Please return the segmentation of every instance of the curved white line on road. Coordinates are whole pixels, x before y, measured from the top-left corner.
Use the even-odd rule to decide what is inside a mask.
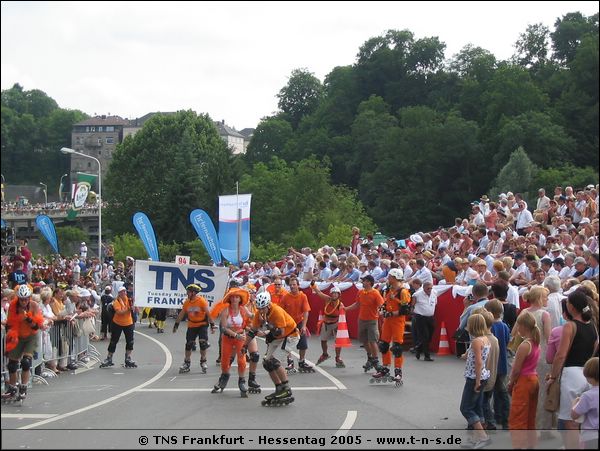
[[[312,365],[314,369],[328,379],[337,386],[338,389],[342,390],[346,390],[347,388],[344,384],[328,372],[317,366],[311,361],[307,359],[305,361]],[[295,352],[292,351],[291,354],[295,356],[295,357],[299,359],[299,354]],[[260,339],[264,341],[264,338],[261,337],[257,337]]]
[[[338,387],[338,389],[342,390],[346,390],[347,388],[344,384],[332,375],[318,366],[315,365],[315,363],[307,359],[305,359],[308,363],[312,365],[316,372],[318,372],[327,378]],[[299,358],[299,354],[295,352],[291,352],[295,357]]]
[[[357,411],[352,410],[347,412],[347,414],[346,418],[340,428],[336,433],[335,435],[338,436],[343,436],[347,435],[357,418]]]
[[[154,342],[162,349],[166,356],[166,362],[162,369],[153,377],[147,381],[120,394],[111,397],[104,400],[76,410],[47,419],[42,421],[18,428],[23,430],[35,428],[41,426],[96,408],[114,401],[137,391],[155,382],[163,376],[170,368],[172,364],[172,355],[168,349],[164,344],[152,337],[140,332],[135,331],[136,335],[137,333]]]

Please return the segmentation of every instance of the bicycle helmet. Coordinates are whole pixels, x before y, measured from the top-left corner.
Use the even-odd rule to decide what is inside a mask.
[[[201,289],[198,285],[194,284],[191,284],[186,287],[186,291],[191,291],[197,293],[198,293],[202,290]]]
[[[266,291],[257,294],[256,297],[256,307],[259,309],[268,307],[271,303],[271,298],[270,294]]]
[[[28,285],[20,285],[17,291],[17,296],[22,299],[31,297],[33,293],[32,288]]]

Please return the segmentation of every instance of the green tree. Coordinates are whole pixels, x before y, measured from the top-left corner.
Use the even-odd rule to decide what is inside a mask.
[[[114,257],[115,261],[125,261],[126,257],[130,256],[136,259],[146,260],[149,257],[144,246],[140,238],[136,234],[130,233],[125,233],[125,234],[114,236],[113,243],[115,253]]]
[[[267,242],[303,245],[315,244],[320,232],[327,230],[329,224],[357,225],[364,229],[374,229],[374,223],[365,213],[361,203],[357,200],[356,192],[342,187],[335,187],[331,184],[328,167],[314,157],[290,164],[275,157],[267,164],[257,163],[249,174],[244,175],[240,182],[240,191],[253,193],[252,208],[252,242],[257,245],[263,245]]]
[[[549,46],[549,39],[550,33],[549,28],[541,23],[529,25],[525,32],[520,34],[519,38],[515,44],[516,52],[512,59],[521,66],[530,69],[537,70],[547,62]]]
[[[565,14],[562,18],[558,18],[555,23],[555,31],[551,33],[552,45],[554,52],[554,58],[564,64],[570,63],[575,57],[577,50],[585,35],[593,34],[598,35],[598,13],[588,18],[579,12]]]
[[[512,152],[519,147],[526,149],[528,156],[535,165],[542,167],[550,167],[557,161],[573,160],[576,147],[576,143],[561,126],[554,123],[548,114],[537,112],[528,112],[512,118],[505,118],[501,123],[497,138],[497,151],[494,157],[494,168],[500,168],[507,162]]]
[[[193,239],[193,231],[188,218],[190,211],[201,207],[214,217],[217,196],[231,189],[233,185],[230,162],[231,154],[208,116],[198,115],[192,111],[181,111],[173,115],[157,115],[150,119],[135,136],[126,138],[113,154],[113,160],[105,180],[105,198],[110,202],[106,214],[113,231],[119,235],[132,229],[131,218],[136,211],[144,211],[153,221],[159,242],[180,242]]]
[[[496,198],[502,192],[512,191],[521,193],[528,200],[529,189],[537,171],[536,167],[531,161],[522,147],[518,147],[511,155],[509,160],[506,164],[500,171],[495,180],[493,186],[490,190],[490,198]]]
[[[540,170],[536,173],[530,188],[530,192],[534,192],[541,188],[545,188],[547,192],[551,192],[557,186],[573,186],[575,189],[584,187],[590,184],[598,184],[599,178],[597,169],[590,167],[577,167],[570,164],[565,164],[560,166]]]
[[[57,226],[56,229],[57,238],[59,246],[59,250],[62,255],[72,255],[79,252],[79,244],[84,241],[89,242],[89,236],[85,231],[78,227],[72,226]],[[49,250],[45,253],[49,253],[51,248],[46,240],[41,240],[44,244],[43,248]]]
[[[316,110],[323,95],[323,87],[319,79],[315,77],[313,73],[309,72],[307,68],[293,69],[287,85],[282,88],[277,95],[278,99],[278,108],[286,115],[295,130],[303,117],[309,115]]]
[[[267,162],[274,156],[281,157],[286,144],[291,139],[293,132],[291,124],[287,121],[277,117],[271,117],[262,120],[257,127],[248,146],[245,156],[246,162],[250,165],[259,162]]]

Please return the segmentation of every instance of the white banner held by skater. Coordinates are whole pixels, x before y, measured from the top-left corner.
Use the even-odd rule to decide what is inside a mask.
[[[187,297],[186,286],[193,283],[201,287],[200,295],[208,301],[210,307],[224,297],[228,280],[228,268],[193,265],[181,265],[174,263],[135,260],[135,278],[134,282],[135,296],[135,305],[139,307],[156,307],[180,309]]]

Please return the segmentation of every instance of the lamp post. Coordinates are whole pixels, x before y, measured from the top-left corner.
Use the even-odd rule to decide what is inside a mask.
[[[98,217],[99,221],[98,226],[98,257],[102,262],[102,243],[101,239],[102,225],[102,204],[101,181],[102,176],[101,173],[101,165],[100,161],[96,158],[74,150],[66,147],[62,147],[60,151],[65,154],[74,154],[94,160],[98,165]]]
[[[44,187],[43,193],[44,191],[45,201],[45,205],[46,207],[48,203],[47,200],[47,185],[41,182],[38,183]]]
[[[62,202],[62,185],[63,187],[62,183],[65,176],[66,178],[68,174],[63,174],[60,179],[58,192],[59,198],[59,202]]]

